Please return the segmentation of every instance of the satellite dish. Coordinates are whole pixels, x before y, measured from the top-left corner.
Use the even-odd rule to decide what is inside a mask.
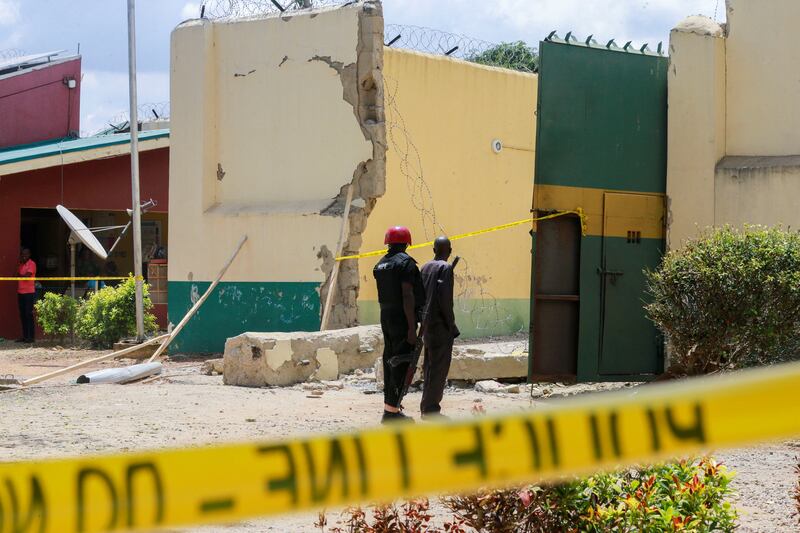
[[[105,249],[92,232],[82,221],[66,208],[61,205],[57,205],[56,210],[72,232],[70,240],[76,239],[84,245],[103,260],[107,259],[108,255]]]

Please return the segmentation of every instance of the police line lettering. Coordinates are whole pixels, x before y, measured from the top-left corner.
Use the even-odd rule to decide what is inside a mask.
[[[698,379],[667,385],[652,385],[557,402],[498,417],[481,417],[439,424],[402,425],[347,434],[288,440],[44,461],[0,464],[0,532],[87,532],[143,529],[229,521],[249,517],[372,501],[386,501],[405,496],[472,490],[487,486],[551,480],[565,476],[699,452],[711,448],[800,435],[800,417],[785,415],[784,407],[796,404],[796,391],[800,386],[800,365],[794,364],[719,377]]]

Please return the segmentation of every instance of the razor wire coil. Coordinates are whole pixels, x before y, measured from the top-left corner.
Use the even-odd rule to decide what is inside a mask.
[[[156,103],[145,103],[137,105],[137,116],[139,124],[148,122],[169,120],[170,116],[170,102],[158,102]],[[129,131],[130,121],[129,111],[121,111],[108,120],[106,126],[91,134],[91,136],[106,135]]]
[[[532,73],[538,71],[538,50],[521,41],[499,43],[495,43],[464,35],[418,26],[408,25],[386,24],[385,29],[386,46],[413,50],[433,54],[442,55],[475,63]]]
[[[203,0],[198,17],[202,16],[212,19],[231,19],[273,15],[308,9],[315,9],[329,7],[336,7],[354,3],[354,0]]]
[[[6,61],[14,59],[25,56],[27,54],[24,50],[16,48],[10,48],[6,49],[0,50],[0,61]]]

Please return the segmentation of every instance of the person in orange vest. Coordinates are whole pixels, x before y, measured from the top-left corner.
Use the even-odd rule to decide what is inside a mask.
[[[22,327],[22,338],[18,339],[17,342],[34,343],[35,330],[33,313],[35,296],[35,281],[31,279],[29,280],[19,280],[17,292],[20,318]],[[27,248],[22,248],[20,255],[17,276],[25,278],[35,278],[36,274],[36,264],[31,258],[31,251]]]

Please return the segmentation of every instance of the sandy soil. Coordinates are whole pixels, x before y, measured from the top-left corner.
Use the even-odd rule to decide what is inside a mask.
[[[75,374],[25,389],[0,391],[3,430],[0,439],[0,462],[26,459],[236,441],[258,438],[278,438],[307,434],[312,430],[341,431],[362,428],[377,423],[381,403],[370,378],[346,380],[343,390],[328,390],[320,398],[313,398],[301,387],[255,389],[223,386],[221,376],[202,376],[198,361],[167,361],[163,377],[149,383],[125,385],[74,385]],[[796,479],[792,470],[800,451],[800,441],[722,452],[715,455],[738,473],[734,483],[741,515],[740,532],[798,531],[797,520],[792,515],[791,489]],[[31,377],[104,352],[64,349],[44,346],[24,347],[6,342],[0,344],[0,378],[11,373],[19,378]],[[477,399],[490,412],[529,408],[533,402],[527,394],[481,394],[466,388],[449,388],[442,407],[451,416],[468,416]],[[190,530],[208,533],[242,533],[290,531],[314,531],[315,513]],[[577,388],[555,386],[552,391],[562,394],[623,385],[581,386]],[[128,359],[94,366],[88,370],[133,363]],[[405,403],[409,407],[418,405],[420,393],[412,393]],[[338,513],[331,512],[328,521],[334,521]]]

